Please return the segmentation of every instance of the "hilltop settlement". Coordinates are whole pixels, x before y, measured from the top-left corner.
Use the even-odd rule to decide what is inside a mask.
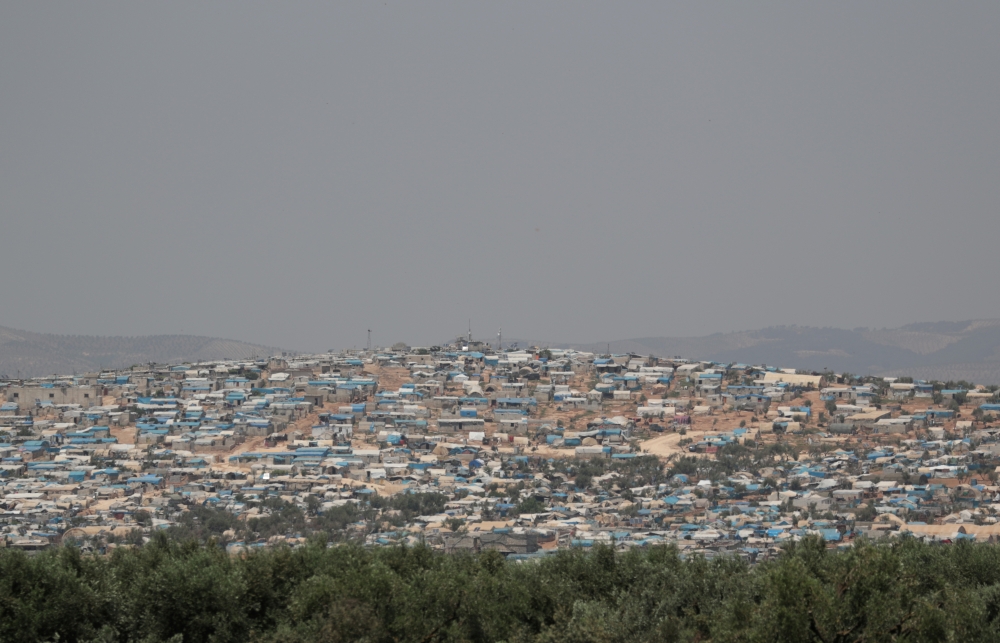
[[[588,548],[601,543],[627,549],[671,542],[684,553],[739,556],[753,562],[774,557],[784,544],[816,534],[831,548],[850,547],[854,540],[911,537],[949,543],[965,539],[989,543],[1000,537],[997,510],[1000,506],[1000,404],[995,386],[802,372],[764,365],[730,364],[537,348],[500,350],[461,337],[449,346],[392,348],[242,361],[137,366],[119,371],[0,382],[0,546],[32,552],[70,542],[95,553],[141,544],[158,534],[214,542],[234,553],[254,548],[302,544],[313,538],[378,546],[420,542],[447,552],[495,550],[514,558],[540,557],[562,548]]]

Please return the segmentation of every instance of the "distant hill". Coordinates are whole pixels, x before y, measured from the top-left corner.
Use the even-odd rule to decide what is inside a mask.
[[[43,334],[0,327],[0,375],[29,377],[59,374],[81,373],[103,369],[123,368],[148,362],[169,363],[223,359],[247,359],[255,356],[264,357],[280,353],[281,349],[225,339],[183,335],[160,335],[129,337],[107,337]]]
[[[697,337],[653,337],[582,344],[522,341],[518,344],[574,348],[603,354],[609,346],[614,353],[632,352],[667,357],[679,356],[694,359],[772,365],[819,371],[826,369],[857,374],[908,375],[923,379],[966,380],[984,384],[1000,384],[1000,319],[913,324],[894,329],[844,329],[786,326]],[[120,368],[149,362],[168,363],[222,359],[245,359],[281,353],[282,349],[226,339],[183,335],[161,335],[129,337],[71,336],[36,333],[0,327],[0,375],[27,377]]]
[[[667,357],[680,356],[695,359],[770,365],[820,371],[825,369],[858,374],[891,375],[911,375],[921,379],[966,380],[984,384],[1000,384],[1000,319],[957,322],[919,323],[895,329],[842,329],[789,326],[688,338],[657,337],[612,341],[609,346],[613,352],[633,352]],[[554,347],[574,348],[602,353],[607,350],[609,341],[590,344],[548,344]]]

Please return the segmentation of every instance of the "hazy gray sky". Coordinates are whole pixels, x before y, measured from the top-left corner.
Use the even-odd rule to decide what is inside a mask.
[[[908,3],[219,3],[6,3],[0,9],[0,324],[43,332],[102,334],[188,333],[222,336],[299,349],[361,346],[370,327],[375,343],[433,343],[463,332],[471,316],[474,334],[579,341],[739,330],[775,324],[891,326],[918,321],[1000,316],[996,285],[1000,270],[1000,4]]]

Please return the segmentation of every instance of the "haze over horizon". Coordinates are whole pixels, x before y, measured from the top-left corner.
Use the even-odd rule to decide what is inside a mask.
[[[779,326],[738,332],[686,337],[645,337],[586,343],[506,338],[504,348],[535,346],[576,349],[594,353],[626,353],[716,361],[729,364],[764,364],[815,371],[833,371],[888,376],[908,376],[930,380],[975,382],[979,384],[1000,384],[1000,319],[956,322],[925,322],[894,329],[843,329],[796,326]],[[13,375],[29,377],[96,371],[126,369],[135,364],[158,363],[181,363],[258,358],[285,352],[289,347],[269,347],[227,338],[181,335],[155,335],[121,337],[39,334],[0,326],[0,377]]]
[[[371,327],[374,343],[428,345],[465,332],[470,318],[476,337],[510,336],[580,343],[647,337],[690,337],[782,325],[889,328],[925,321],[1000,318],[1000,302],[989,289],[1000,270],[998,196],[999,5],[911,3],[645,5],[557,4],[511,6],[447,4],[141,5],[99,2],[76,5],[9,3],[0,8],[0,256],[2,325],[42,333],[109,336],[196,334],[301,350],[364,346]]]

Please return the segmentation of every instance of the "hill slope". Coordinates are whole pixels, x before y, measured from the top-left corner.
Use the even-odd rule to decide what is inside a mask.
[[[151,362],[166,363],[221,359],[244,359],[278,354],[281,349],[225,339],[183,335],[161,335],[130,337],[108,337],[43,334],[0,327],[0,375],[28,377],[56,374],[80,373],[115,368],[126,368],[131,365]]]
[[[613,341],[609,345],[613,352],[632,352],[669,357],[680,356],[697,359],[772,365],[820,371],[825,369],[860,374],[907,375],[927,379],[963,379],[985,384],[1000,384],[1000,320],[977,320],[960,322],[920,323],[893,329],[841,329],[789,326],[688,338],[655,337]],[[590,344],[551,344],[558,347],[568,347],[602,353],[607,350],[609,341]]]

